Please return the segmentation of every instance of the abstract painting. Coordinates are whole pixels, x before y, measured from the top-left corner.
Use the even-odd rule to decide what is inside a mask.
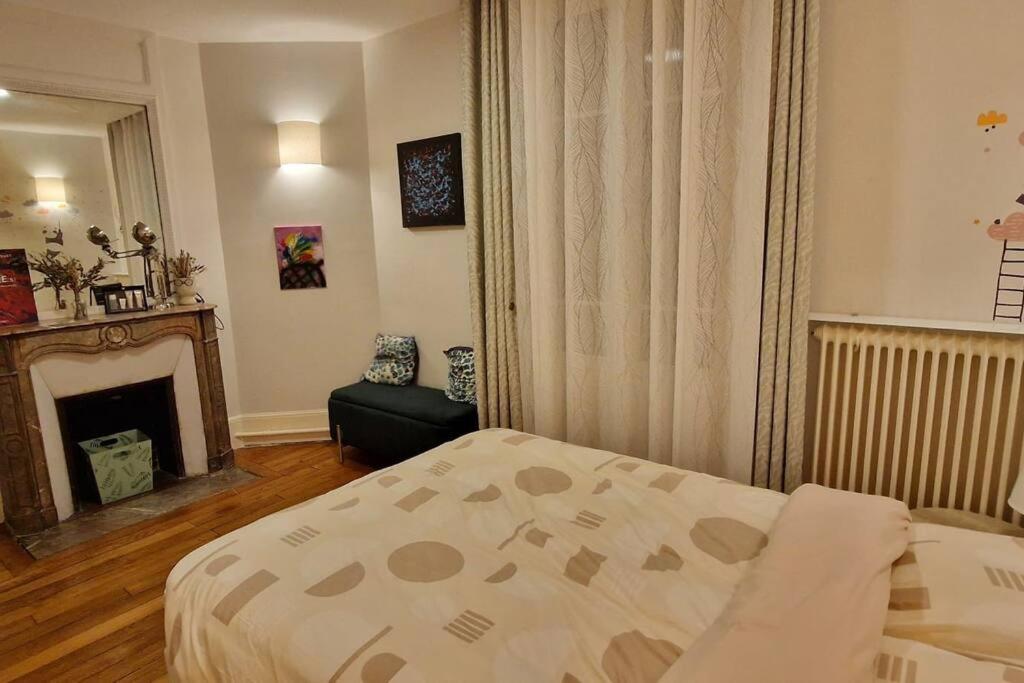
[[[281,290],[290,289],[326,288],[326,281],[324,270],[324,250],[321,226],[279,226],[274,228],[274,235],[280,286]]]
[[[397,144],[403,226],[408,228],[434,226],[465,225],[461,155],[461,137],[458,133]]]

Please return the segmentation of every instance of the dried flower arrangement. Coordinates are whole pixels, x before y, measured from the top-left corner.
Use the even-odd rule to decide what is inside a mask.
[[[48,251],[41,254],[29,254],[28,259],[28,264],[31,269],[43,275],[43,280],[33,285],[33,290],[37,291],[47,288],[53,289],[55,296],[55,310],[65,310],[67,306],[61,293],[67,288],[67,271],[54,253]]]
[[[186,250],[180,250],[178,255],[167,258],[167,266],[170,277],[176,288],[176,297],[179,304],[196,304],[195,276],[205,272],[206,266],[202,264]]]
[[[194,284],[194,276],[205,272],[206,266],[198,262],[198,260],[187,251],[181,250],[178,255],[167,259],[167,263],[171,278],[176,284],[183,284],[190,286]]]
[[[65,289],[72,292],[75,301],[74,318],[78,320],[87,318],[87,308],[81,297],[81,293],[105,278],[101,272],[107,263],[100,257],[96,264],[87,270],[79,259],[62,255],[43,254],[29,256],[29,267],[45,276],[41,286],[54,288],[60,302],[60,291]]]

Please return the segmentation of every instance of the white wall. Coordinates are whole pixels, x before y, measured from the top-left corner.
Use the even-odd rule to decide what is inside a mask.
[[[1024,207],[1014,202],[1024,189],[1024,87],[1024,52],[1019,45],[1024,31],[1024,12],[1020,0],[988,0],[981,4],[956,0],[859,0],[855,2],[822,2],[821,13],[820,88],[813,272],[811,303],[812,311],[971,321],[991,321],[996,276],[1002,244],[986,237],[987,226]],[[992,109],[1008,114],[1008,124],[987,133],[976,124],[978,114]]]
[[[211,164],[197,45],[155,37],[143,32],[16,5],[0,0],[0,86],[14,84],[23,89],[43,91],[70,89],[77,95],[91,94],[119,101],[138,103],[155,97],[157,110],[149,116],[156,124],[153,144],[164,165],[157,169],[158,180],[170,194],[170,201],[160,208],[165,217],[165,232],[172,248],[187,248],[209,267],[200,285],[209,302],[218,305],[218,315],[227,327],[219,335],[228,415],[238,412],[238,392],[231,309],[227,296],[224,264],[218,244],[220,229],[216,208],[216,191]]]
[[[236,431],[263,430],[266,414],[286,414],[285,430],[294,426],[293,418],[314,416],[326,426],[325,409],[330,390],[357,380],[373,355],[373,337],[379,326],[375,260],[366,145],[367,136],[361,46],[357,43],[267,43],[263,44],[205,44],[200,47],[203,80],[218,195],[218,206],[239,361],[242,418],[236,421]],[[322,225],[324,233],[326,288],[282,291],[279,287],[273,235],[275,225]],[[279,167],[275,122],[294,119],[321,121],[323,166],[296,169]]]
[[[125,101],[155,97],[155,145],[164,162],[158,173],[174,248],[187,248],[209,266],[199,285],[225,324],[221,344],[229,416],[235,430],[307,429],[321,436],[328,390],[357,379],[371,358],[373,335],[378,331],[415,334],[421,345],[420,383],[440,387],[446,382],[445,347],[471,343],[465,237],[463,228],[406,230],[401,225],[395,146],[398,142],[462,130],[458,14],[451,13],[364,43],[195,45],[128,29],[0,2],[0,79],[28,83],[123,94]],[[323,224],[328,289],[283,292],[278,289],[272,237],[274,224]],[[321,119],[325,166],[292,175],[277,166],[275,121],[296,118]]]
[[[142,32],[23,7],[0,1],[0,87],[15,85],[24,89],[44,91],[70,89],[79,95],[90,93],[133,103],[156,97],[154,148],[164,157],[163,167],[158,169],[158,181],[173,193],[173,200],[161,208],[166,215],[171,246],[191,249],[209,267],[201,285],[210,303],[218,304],[218,315],[227,327],[220,334],[220,347],[228,415],[238,413],[239,398],[231,312],[219,244],[220,227],[216,210],[216,189],[214,185],[197,45],[154,37]]]
[[[462,96],[459,13],[452,12],[363,43],[367,117],[369,124],[369,156],[382,332],[416,335],[420,353],[419,384],[443,388],[447,380],[447,361],[442,352],[453,345],[472,345],[465,231],[462,227],[406,229],[402,225],[396,150],[396,143],[462,131]]]

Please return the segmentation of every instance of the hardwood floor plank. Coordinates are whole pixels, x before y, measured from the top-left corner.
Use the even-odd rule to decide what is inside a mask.
[[[146,645],[155,641],[162,643],[163,621],[163,614],[162,610],[135,622],[118,631],[79,650],[74,657],[62,658],[32,673],[32,677],[38,680],[47,680],[56,682],[93,681],[99,672],[104,671],[118,662],[129,658]]]
[[[10,680],[27,674],[63,657],[72,655],[78,650],[144,617],[163,609],[163,596],[159,595],[142,604],[66,639],[57,642],[29,656],[18,660],[0,670],[0,680]]]
[[[168,573],[183,556],[221,535],[336,488],[373,471],[370,466],[347,458],[344,465],[338,462],[336,445],[329,442],[243,449],[236,452],[237,465],[262,477],[255,480],[36,562],[8,536],[0,532],[0,681],[19,679],[35,681],[144,681],[167,680],[164,666],[163,589]]]

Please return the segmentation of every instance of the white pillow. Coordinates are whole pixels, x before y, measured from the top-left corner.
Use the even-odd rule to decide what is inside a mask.
[[[911,524],[911,542],[905,555],[893,567],[891,596],[885,631],[887,635],[920,641],[975,658],[1024,667],[1024,539],[930,524]]]

